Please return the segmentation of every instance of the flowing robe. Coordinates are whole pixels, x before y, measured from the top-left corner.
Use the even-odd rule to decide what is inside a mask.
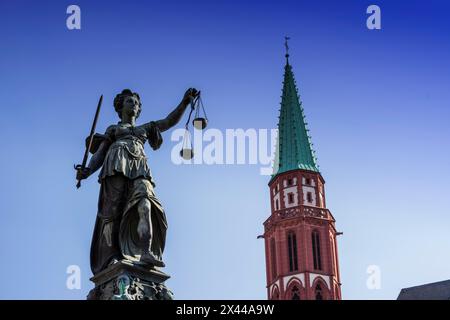
[[[164,210],[160,202],[155,195],[154,190],[155,184],[153,180],[144,149],[144,144],[147,140],[153,149],[157,149],[162,143],[160,131],[154,122],[138,126],[134,126],[118,123],[120,124],[109,126],[103,138],[109,140],[110,145],[105,157],[101,171],[99,175],[100,190],[97,216],[91,246],[91,269],[94,274],[100,272],[114,259],[120,260],[124,258],[138,264],[142,255],[150,251],[161,260],[165,245],[167,222]],[[152,234],[145,237],[138,237],[137,228],[139,220],[139,214],[137,208],[138,203],[145,198],[149,200],[151,205],[151,213],[146,222],[151,225]],[[149,240],[150,236],[152,240],[150,245]]]

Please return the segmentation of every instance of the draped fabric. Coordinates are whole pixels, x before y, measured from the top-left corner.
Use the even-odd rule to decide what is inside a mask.
[[[99,176],[99,182],[106,177],[120,173],[128,178],[133,179],[143,176],[149,179],[153,184],[151,172],[147,163],[147,158],[144,149],[145,142],[148,141],[153,149],[159,148],[162,143],[162,138],[159,129],[154,122],[135,127],[128,124],[119,124],[108,127],[105,134],[105,139],[110,140],[111,144],[105,158],[103,166]]]
[[[161,135],[157,126],[152,121],[151,123],[136,127],[122,124],[111,126],[106,130],[105,139],[110,139],[111,144],[107,152],[99,178],[101,185],[98,204],[98,211],[91,246],[91,269],[94,274],[100,272],[114,259],[126,259],[136,263],[140,263],[140,256],[150,251],[160,259],[164,251],[167,225],[164,209],[154,193],[154,183],[144,150],[144,143],[148,141],[152,148],[159,148],[162,142]],[[137,231],[137,226],[140,219],[137,206],[144,199],[148,199],[151,205],[151,211],[150,216],[146,217],[147,223],[151,224],[152,233],[144,237],[139,238]],[[146,239],[151,239],[151,245]]]

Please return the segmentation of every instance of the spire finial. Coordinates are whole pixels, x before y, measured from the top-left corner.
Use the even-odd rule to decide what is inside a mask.
[[[285,54],[287,65],[289,62],[288,60],[289,56],[289,51],[288,40],[291,38],[287,36],[285,36],[285,42],[284,45],[285,43],[286,54]]]

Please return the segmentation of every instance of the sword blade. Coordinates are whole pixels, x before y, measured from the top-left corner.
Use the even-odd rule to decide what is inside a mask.
[[[89,138],[89,143],[85,150],[82,163],[80,167],[78,168],[83,169],[86,167],[89,151],[91,148],[93,140],[93,138],[95,134],[95,130],[97,122],[101,107],[103,99],[103,95],[101,95],[99,100],[94,118],[93,124],[92,124],[90,133]],[[77,185],[78,189],[81,185],[81,180],[78,180]]]

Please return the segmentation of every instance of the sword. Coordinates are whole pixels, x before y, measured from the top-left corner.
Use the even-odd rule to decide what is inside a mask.
[[[81,170],[86,168],[87,161],[90,149],[92,144],[96,126],[103,98],[102,94],[99,100],[94,118],[89,137],[89,141],[88,145],[85,150],[84,156],[81,165],[75,165],[74,167],[76,171]],[[80,188],[81,184],[81,180],[78,180],[76,185],[77,189]]]

